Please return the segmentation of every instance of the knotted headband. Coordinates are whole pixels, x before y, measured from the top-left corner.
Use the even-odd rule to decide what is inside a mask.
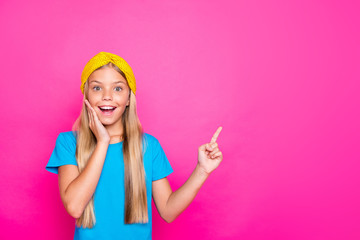
[[[84,85],[91,73],[97,69],[98,68],[105,65],[110,62],[114,63],[117,67],[119,67],[121,71],[123,71],[126,77],[127,82],[131,90],[133,91],[134,95],[136,95],[136,83],[134,75],[132,70],[128,63],[122,58],[114,54],[106,52],[100,52],[90,59],[83,69],[81,76],[81,84],[80,88],[83,94],[84,94]]]

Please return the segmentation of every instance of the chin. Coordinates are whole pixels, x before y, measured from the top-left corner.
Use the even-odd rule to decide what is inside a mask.
[[[113,125],[119,123],[119,121],[109,120],[102,120],[101,123],[105,126]]]
[[[105,126],[111,125],[115,124],[115,122],[109,121],[101,121],[101,123]]]

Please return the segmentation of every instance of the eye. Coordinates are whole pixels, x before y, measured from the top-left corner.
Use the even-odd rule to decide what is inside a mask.
[[[92,88],[96,91],[98,90],[95,88],[101,88],[98,86],[96,86]]]
[[[114,88],[118,90],[117,91],[123,90],[121,89],[123,88],[119,87]]]

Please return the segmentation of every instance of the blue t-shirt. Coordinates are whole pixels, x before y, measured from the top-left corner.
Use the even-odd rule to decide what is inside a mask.
[[[93,228],[84,228],[75,226],[74,240],[107,239],[152,239],[152,213],[151,209],[152,189],[152,181],[158,180],[167,176],[173,172],[173,170],[158,140],[150,134],[144,133],[143,144],[145,175],[149,223],[124,224],[125,195],[124,178],[124,166],[122,146],[123,142],[113,144],[109,144],[103,167],[94,195],[94,203],[96,222]],[[53,173],[58,173],[58,167],[65,164],[77,165],[75,154],[76,146],[76,140],[75,133],[70,131],[60,133],[56,141],[55,147],[46,166],[46,170]]]

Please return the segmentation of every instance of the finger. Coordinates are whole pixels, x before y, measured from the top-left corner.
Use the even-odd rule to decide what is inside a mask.
[[[90,126],[91,123],[91,118],[89,110],[87,110],[88,120]]]
[[[96,114],[93,108],[90,106],[91,116],[92,123],[95,125],[96,121]]]
[[[90,106],[88,105],[90,105],[88,101],[85,99],[84,102],[88,110],[90,109]]]
[[[97,113],[96,113],[95,109],[92,108],[92,110],[94,121],[99,121]]]
[[[87,104],[88,107],[90,112],[93,114],[95,113],[95,111],[89,102],[86,100]]]
[[[222,127],[219,127],[213,136],[210,142],[213,143],[215,143],[222,129]]]
[[[210,144],[206,144],[206,151],[210,152],[214,150],[213,149]]]
[[[86,101],[87,109],[89,117],[89,125],[94,122],[94,120],[92,110],[90,103],[86,100],[84,101]]]
[[[211,143],[210,146],[213,150],[214,149],[218,147],[218,145],[215,141],[215,143]]]
[[[210,156],[211,157],[215,155],[215,154],[219,152],[219,149],[217,148],[209,154]]]
[[[222,154],[220,151],[218,152],[212,156],[211,155],[211,159],[214,159],[220,157]]]
[[[212,154],[215,152],[219,151],[218,145],[217,143],[213,143],[211,144],[207,144],[206,150],[207,154],[211,153]]]
[[[90,114],[88,105],[86,100],[84,100],[85,108],[87,109],[85,109],[87,113],[88,117],[88,121],[90,122]]]
[[[88,107],[90,111],[94,109],[92,107],[88,100],[85,100]]]
[[[213,148],[213,150],[209,153],[212,154],[213,154],[221,150],[218,149],[220,148],[215,147],[217,148]]]
[[[92,126],[93,120],[92,119],[92,115],[90,111],[90,109],[87,110],[88,112],[89,126]]]

